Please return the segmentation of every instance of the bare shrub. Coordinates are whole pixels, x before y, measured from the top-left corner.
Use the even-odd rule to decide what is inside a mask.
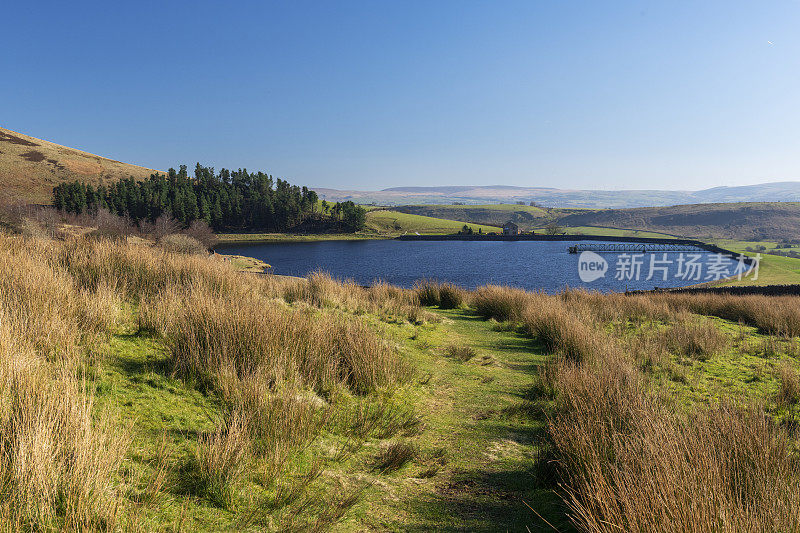
[[[166,236],[180,232],[181,228],[182,228],[181,223],[168,214],[162,214],[152,223],[144,221],[140,224],[141,231],[156,241],[157,241]]]
[[[194,220],[183,233],[191,237],[199,242],[207,249],[213,248],[218,243],[218,239],[212,230],[204,220]]]
[[[97,214],[94,218],[94,223],[97,227],[93,235],[110,239],[123,239],[129,235],[137,233],[136,227],[128,219],[113,214],[107,210],[102,208],[98,210]]]
[[[203,254],[207,253],[207,248],[199,241],[189,235],[181,234],[172,234],[162,237],[159,241],[159,245],[166,250],[172,252],[186,254]]]

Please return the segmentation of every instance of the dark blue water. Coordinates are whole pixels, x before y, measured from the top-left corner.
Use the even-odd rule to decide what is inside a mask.
[[[272,265],[275,274],[304,276],[316,270],[322,270],[340,278],[350,278],[363,285],[368,285],[379,279],[398,286],[410,287],[419,279],[433,279],[452,282],[469,289],[490,283],[508,285],[530,290],[558,291],[570,287],[582,287],[602,291],[617,291],[683,286],[708,281],[707,276],[720,277],[720,273],[734,274],[737,261],[725,258],[714,267],[715,255],[698,250],[692,264],[702,266],[688,268],[689,253],[683,253],[683,263],[679,264],[681,254],[677,252],[648,254],[634,258],[629,254],[604,253],[599,255],[608,263],[606,274],[591,282],[583,282],[579,275],[580,254],[569,254],[566,249],[575,242],[523,241],[506,242],[468,241],[415,241],[367,240],[363,241],[333,241],[234,245],[218,246],[218,253],[243,255],[261,259]],[[632,264],[640,262],[638,277],[635,267],[619,266],[620,262]],[[583,265],[585,272],[591,267],[589,258],[584,256]],[[648,280],[652,259],[656,260],[652,278]]]

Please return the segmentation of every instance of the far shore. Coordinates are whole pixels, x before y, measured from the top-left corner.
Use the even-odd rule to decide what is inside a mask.
[[[339,241],[368,240],[375,240],[390,239],[394,236],[375,234],[302,234],[280,233],[221,233],[216,235],[220,245],[237,244],[248,244],[271,243],[296,242]]]

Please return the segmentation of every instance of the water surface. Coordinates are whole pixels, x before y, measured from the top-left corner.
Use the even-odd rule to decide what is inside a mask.
[[[648,253],[638,259],[642,262],[639,279],[629,277],[631,269],[625,269],[624,279],[616,279],[619,260],[630,261],[630,254],[604,253],[600,255],[609,263],[605,276],[589,283],[582,282],[578,273],[580,255],[567,253],[567,248],[577,242],[565,241],[422,241],[361,240],[225,245],[217,247],[218,253],[237,254],[258,258],[272,265],[276,274],[304,276],[316,270],[322,270],[340,278],[350,278],[363,285],[368,285],[379,279],[398,286],[410,287],[419,279],[433,279],[452,282],[469,289],[486,284],[504,284],[530,290],[559,291],[569,287],[586,287],[593,290],[610,291],[685,286],[705,281],[713,254],[698,250],[695,262],[702,264],[700,279],[676,277],[680,253]],[[666,281],[662,270],[655,270],[652,279],[647,280],[652,254],[658,261],[666,259],[669,263],[654,264],[668,269]],[[734,272],[737,261],[725,258],[723,266]],[[683,253],[684,260],[688,260],[689,253]]]

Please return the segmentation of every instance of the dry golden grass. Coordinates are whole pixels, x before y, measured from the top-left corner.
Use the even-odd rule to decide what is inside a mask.
[[[4,494],[0,508],[0,521],[10,529],[33,530],[63,530],[115,529],[125,511],[117,484],[119,471],[127,449],[128,432],[103,413],[95,413],[92,398],[85,395],[83,382],[78,378],[87,346],[92,344],[113,325],[119,300],[106,283],[99,283],[94,292],[79,288],[70,276],[42,261],[51,250],[41,241],[11,238],[0,235],[0,266],[4,273],[0,281],[0,493]]]
[[[479,288],[471,294],[470,305],[481,315],[487,318],[492,318],[500,322],[509,321],[519,321],[524,311],[532,298],[532,294],[518,289],[494,285],[488,285]]]
[[[724,334],[714,325],[706,321],[698,322],[690,319],[675,324],[660,332],[658,339],[663,346],[673,353],[685,356],[689,356],[704,360],[729,345],[728,337]]]
[[[463,306],[466,300],[467,295],[467,291],[451,283],[426,280],[416,282],[414,289],[417,298],[421,305],[430,306],[437,306],[443,309],[457,309]]]
[[[47,239],[0,236],[0,266],[6,274],[0,279],[0,493],[0,520],[13,529],[48,530],[115,529],[134,525],[133,509],[118,485],[124,477],[120,470],[127,451],[128,430],[96,409],[80,377],[115,324],[123,303],[137,305],[140,326],[162,336],[170,351],[174,373],[214,392],[225,404],[224,416],[216,431],[202,437],[186,474],[196,494],[229,509],[236,506],[238,489],[255,467],[266,487],[275,481],[295,451],[309,444],[330,421],[330,408],[320,395],[339,393],[361,395],[392,387],[410,374],[407,362],[358,314],[381,310],[384,318],[424,320],[427,312],[420,308],[413,293],[381,284],[367,290],[320,274],[307,281],[237,274],[229,264],[197,254],[177,254],[158,248],[96,238]],[[377,417],[380,424],[401,431],[403,424],[393,419],[400,411],[388,410]],[[282,297],[293,294],[304,303],[291,307]]]
[[[192,471],[196,477],[196,491],[227,510],[234,507],[236,490],[243,482],[246,476],[251,444],[247,429],[247,423],[242,416],[238,413],[224,424],[219,426],[213,434],[201,436],[197,450]]]
[[[0,127],[0,172],[3,176],[4,192],[13,194],[30,202],[43,203],[50,203],[54,183],[75,180],[87,181],[95,185],[107,184],[133,176],[138,179],[147,178],[154,170],[109,159],[49,142]]]
[[[322,472],[318,462],[288,479],[281,476],[293,458],[326,429],[334,426],[353,439],[415,435],[421,424],[413,409],[381,394],[408,379],[408,363],[363,314],[389,320],[432,321],[419,302],[448,307],[469,304],[480,314],[527,333],[556,357],[542,375],[542,389],[554,402],[548,433],[574,523],[584,531],[792,531],[800,529],[800,477],[790,434],[756,406],[721,405],[696,408],[690,415],[667,407],[640,369],[649,365],[666,366],[672,354],[706,358],[728,347],[730,339],[703,314],[752,325],[769,334],[791,336],[800,333],[800,298],[670,294],[602,295],[575,290],[554,296],[489,285],[471,293],[431,283],[407,291],[380,283],[368,289],[318,272],[305,281],[237,274],[228,263],[193,254],[176,254],[157,248],[99,239],[46,240],[0,235],[0,396],[0,519],[9,529],[40,530],[123,529],[134,523],[133,512],[120,487],[129,438],[127,428],[96,409],[80,375],[114,325],[122,303],[137,307],[140,327],[159,335],[168,348],[174,374],[214,394],[224,405],[217,429],[201,436],[186,472],[194,495],[236,510],[248,481],[275,488],[275,505],[292,505]],[[417,454],[413,445],[400,439],[380,452],[379,471],[399,469]],[[779,368],[780,388],[774,400],[793,409],[800,400],[798,373],[785,364]],[[784,354],[796,349],[794,341],[764,337],[763,353]],[[331,514],[320,518],[334,521],[354,500],[347,494]],[[333,413],[331,397],[349,397],[348,409]],[[471,352],[454,345],[453,356],[464,360]],[[376,392],[381,402],[363,400]]]
[[[787,407],[792,408],[800,402],[800,374],[793,368],[785,362],[778,367],[778,376],[780,380],[780,388],[777,397],[778,404]]]
[[[797,304],[799,298],[792,296],[764,296],[758,295],[738,296],[718,294],[672,294],[650,295],[656,301],[660,300],[664,302],[676,311],[685,310],[695,313],[710,316],[715,316],[736,322],[741,322],[759,328],[762,332],[774,335],[800,336],[800,308]]]
[[[501,287],[484,287],[473,293],[472,304],[484,317],[517,322],[532,336],[540,340],[547,350],[560,355],[543,373],[543,389],[553,395],[555,406],[549,427],[555,461],[563,481],[563,495],[572,512],[572,520],[580,530],[593,532],[706,531],[737,532],[796,531],[800,526],[800,468],[793,454],[794,443],[786,428],[778,425],[758,406],[723,405],[696,408],[690,415],[663,404],[636,365],[665,365],[667,351],[704,358],[728,346],[729,339],[709,321],[688,315],[689,311],[748,323],[775,334],[793,334],[799,298],[732,297],[659,294],[649,295],[600,295],[577,291],[557,295],[533,294]],[[798,401],[800,387],[797,372],[786,365],[780,367],[781,384],[777,399],[781,405],[792,406]],[[666,329],[650,325],[646,333],[632,337],[626,333],[632,320],[640,329],[648,323],[668,323]]]

